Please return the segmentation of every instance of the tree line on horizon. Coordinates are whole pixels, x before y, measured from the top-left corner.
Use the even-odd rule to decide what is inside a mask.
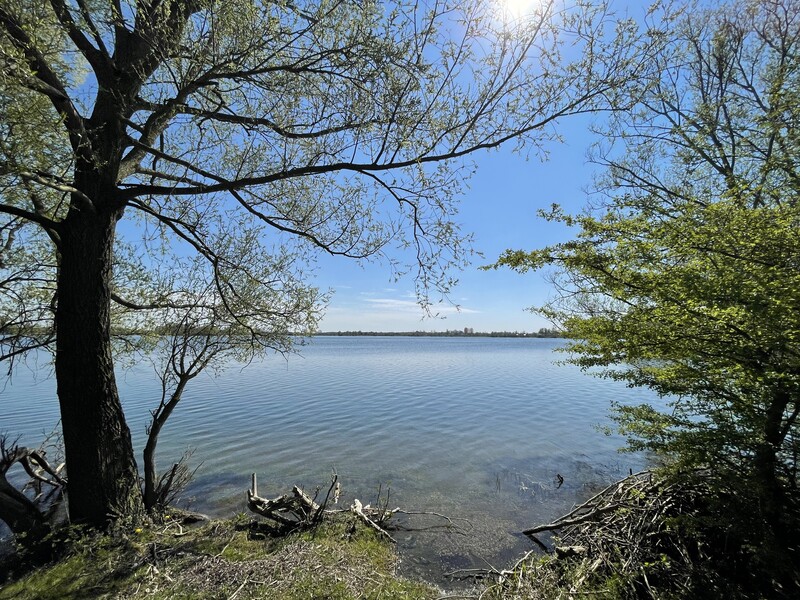
[[[366,336],[429,337],[519,337],[542,338],[556,338],[563,337],[563,333],[557,329],[547,328],[541,328],[536,332],[514,331],[498,331],[484,332],[459,329],[440,331],[426,331],[422,330],[399,332],[364,331],[358,330],[334,331],[317,331],[314,336]]]

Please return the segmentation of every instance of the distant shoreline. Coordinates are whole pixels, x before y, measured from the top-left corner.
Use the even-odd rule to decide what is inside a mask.
[[[508,338],[564,338],[563,332],[547,329],[543,329],[538,332],[509,332],[505,331],[499,332],[466,332],[458,330],[441,332],[427,331],[387,332],[363,331],[328,331],[315,333],[314,336],[339,337],[382,337],[386,336],[397,337],[477,337]]]

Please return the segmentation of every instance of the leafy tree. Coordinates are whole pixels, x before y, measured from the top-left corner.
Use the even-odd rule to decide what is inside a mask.
[[[579,229],[575,240],[532,252],[508,251],[497,262],[522,272],[552,266],[559,296],[539,311],[565,326],[573,363],[635,386],[650,387],[669,400],[667,412],[648,406],[616,406],[616,420],[634,450],[649,449],[673,458],[679,467],[702,468],[716,478],[732,530],[759,550],[786,590],[800,586],[797,534],[800,529],[798,479],[800,392],[800,187],[800,95],[800,6],[791,0],[735,2],[713,10],[688,9],[685,17],[675,16],[674,32],[653,57],[649,74],[642,81],[635,109],[612,117],[596,159],[607,168],[600,181],[603,200],[581,216],[568,216],[556,207],[545,216]]]
[[[536,153],[555,134],[552,125],[557,117],[594,109],[616,95],[638,64],[630,22],[613,23],[603,6],[556,11],[550,6],[516,24],[500,20],[489,2],[416,2],[227,0],[0,0],[0,154],[2,278],[2,356],[13,359],[33,348],[53,349],[68,471],[69,510],[73,521],[100,525],[120,515],[135,515],[143,508],[136,465],[114,375],[114,358],[141,347],[148,337],[123,334],[148,332],[172,317],[201,331],[221,323],[245,353],[289,348],[292,334],[313,331],[324,300],[304,271],[318,251],[355,259],[387,259],[398,276],[413,269],[421,305],[427,306],[449,290],[453,271],[470,257],[469,239],[455,225],[455,198],[472,167],[467,155],[514,140]]]

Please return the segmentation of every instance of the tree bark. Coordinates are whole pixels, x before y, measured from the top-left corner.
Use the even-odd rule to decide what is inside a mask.
[[[147,442],[143,451],[144,489],[144,506],[148,512],[152,511],[157,505],[157,474],[155,460],[155,453],[161,428],[161,424],[155,417],[152,422],[150,431]]]
[[[144,512],[129,428],[126,423],[116,384],[112,358],[110,316],[110,290],[115,226],[122,209],[91,209],[75,203],[61,227],[60,262],[57,287],[58,299],[55,319],[57,335],[56,374],[68,473],[68,494],[69,514],[72,521],[101,527],[122,515],[138,518]],[[89,198],[103,197],[98,183],[94,189],[83,190]],[[114,190],[107,190],[112,200]]]
[[[788,500],[784,484],[780,478],[780,463],[779,454],[784,442],[786,433],[781,431],[785,412],[791,400],[790,393],[779,389],[766,407],[762,442],[756,449],[754,460],[755,482],[759,499],[759,507],[766,525],[762,542],[767,557],[776,576],[788,590],[797,585],[797,570],[800,557],[796,549],[795,531],[797,526],[790,517]]]

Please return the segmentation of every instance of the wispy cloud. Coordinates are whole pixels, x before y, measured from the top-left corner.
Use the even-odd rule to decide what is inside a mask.
[[[419,314],[421,309],[417,301],[392,298],[366,298],[364,301],[379,310],[389,310],[395,312],[402,312]],[[480,312],[480,311],[463,307],[458,307],[447,304],[440,304],[431,307],[432,312],[442,314],[475,314]]]

